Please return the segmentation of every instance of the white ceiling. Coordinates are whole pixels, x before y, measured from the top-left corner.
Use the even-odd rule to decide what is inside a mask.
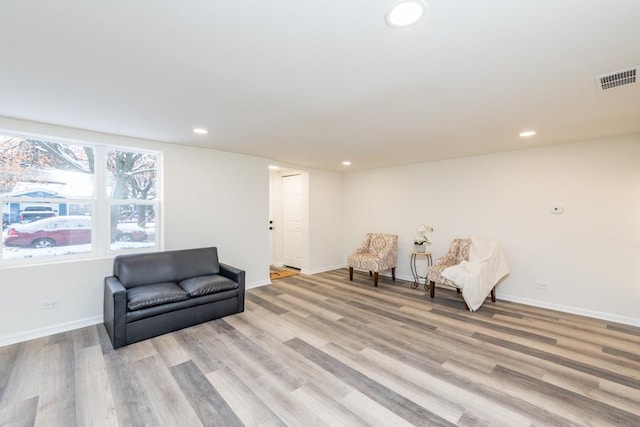
[[[594,76],[640,65],[640,0],[427,0],[427,15],[415,26],[398,30],[385,25],[385,13],[396,0],[259,0],[106,0],[0,0],[0,115],[89,130],[249,154],[284,162],[325,169],[344,170],[341,161],[352,160],[351,171],[494,152],[640,131],[640,83],[603,92],[598,90]],[[524,129],[537,129],[538,136],[525,140],[516,135]],[[209,135],[194,135],[193,127],[209,128]]]

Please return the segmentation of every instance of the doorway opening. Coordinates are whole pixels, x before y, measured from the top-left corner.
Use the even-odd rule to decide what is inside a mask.
[[[279,169],[270,171],[270,225],[269,223],[270,233],[271,266],[275,267],[276,273],[278,268],[285,268],[289,271],[302,271],[307,267],[308,261],[308,173],[303,171]]]

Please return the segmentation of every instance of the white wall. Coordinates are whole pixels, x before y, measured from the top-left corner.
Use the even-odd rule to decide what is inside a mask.
[[[498,297],[639,325],[640,287],[640,135],[627,136],[549,146],[474,157],[351,173],[345,176],[345,256],[360,243],[365,232],[391,232],[399,235],[399,261],[397,275],[409,279],[409,254],[418,226],[424,223],[434,227],[432,251],[436,258],[446,252],[453,238],[475,235],[498,239],[504,243],[512,272],[497,288]],[[551,215],[548,209],[553,205],[563,205],[564,215]],[[537,281],[548,283],[548,291],[536,288]]]
[[[343,187],[344,173],[310,170],[309,174],[309,248],[310,260],[307,272],[314,273],[344,267],[346,260],[343,251],[344,229],[344,196]]]
[[[165,206],[165,249],[178,249],[211,245],[217,246],[221,261],[246,270],[247,287],[251,287],[268,282],[269,248],[268,230],[269,212],[269,174],[267,161],[263,159],[212,150],[166,144],[162,148],[164,155],[165,178],[164,182]]]
[[[221,261],[246,270],[247,287],[268,283],[269,248],[268,243],[268,160],[211,150],[145,141],[26,122],[0,117],[0,129],[27,132],[86,141],[158,150],[164,152],[164,222],[165,250],[213,245],[218,247]],[[102,322],[103,278],[112,272],[112,258],[55,263],[44,265],[0,269],[0,283],[3,289],[0,301],[0,345],[74,328]],[[40,301],[53,298],[60,299],[60,309],[40,310]]]

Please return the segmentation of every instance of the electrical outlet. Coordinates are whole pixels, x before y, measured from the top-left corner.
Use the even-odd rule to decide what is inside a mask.
[[[60,307],[60,303],[59,299],[53,299],[49,300],[45,300],[41,302],[41,309],[43,310],[52,309],[56,309]]]
[[[536,283],[536,288],[542,290],[548,290],[549,286],[548,283],[539,281],[537,282]]]

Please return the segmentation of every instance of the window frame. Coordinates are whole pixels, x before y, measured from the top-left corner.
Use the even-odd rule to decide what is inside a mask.
[[[2,231],[2,239],[0,239],[0,269],[26,265],[38,265],[110,257],[130,253],[160,251],[164,246],[162,233],[163,191],[163,152],[159,150],[153,150],[120,144],[111,144],[64,138],[0,129],[0,136],[37,140],[60,144],[91,147],[93,151],[94,168],[91,181],[93,186],[92,196],[86,197],[65,197],[55,198],[20,196],[0,196],[0,206],[4,209],[5,203],[35,204],[50,203],[61,205],[84,204],[89,205],[91,212],[91,250],[85,253],[45,256],[39,257],[5,258],[4,238],[10,227]],[[155,168],[156,172],[156,197],[152,200],[130,199],[111,199],[107,193],[107,154],[108,150],[114,150],[147,154],[156,156]],[[146,247],[119,249],[112,248],[110,214],[112,204],[143,204],[153,206],[155,218],[155,238],[153,245]]]
[[[149,252],[158,251],[163,248],[162,234],[161,232],[163,204],[163,153],[158,150],[152,150],[120,145],[105,145],[101,147],[103,154],[104,161],[101,166],[105,169],[103,176],[104,180],[102,187],[105,202],[104,211],[106,222],[106,249],[106,253],[110,256],[115,256],[128,253]],[[156,156],[156,198],[152,200],[144,199],[132,199],[112,198],[107,192],[107,177],[109,173],[106,169],[107,167],[107,153],[109,150],[131,152],[152,155]],[[121,249],[113,249],[111,239],[111,208],[116,205],[125,205],[128,204],[142,204],[154,206],[155,224],[156,222],[154,247]]]

